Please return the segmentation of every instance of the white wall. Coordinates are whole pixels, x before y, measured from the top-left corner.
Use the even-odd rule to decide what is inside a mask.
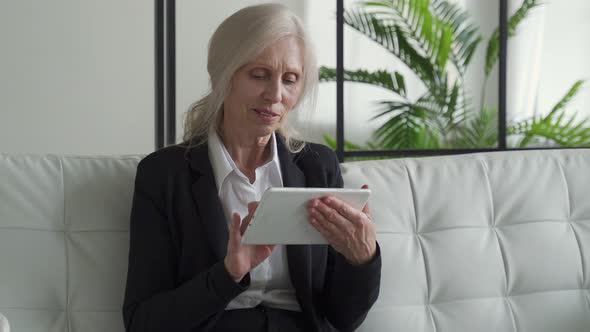
[[[546,2],[544,25],[543,29],[539,88],[538,95],[538,114],[546,114],[562,98],[574,82],[580,79],[586,79],[586,83],[568,108],[568,112],[578,112],[577,118],[590,117],[590,43],[588,42],[590,34],[590,21],[587,17],[590,13],[590,1],[584,0],[571,0],[565,1],[551,0]]]
[[[507,115],[509,120],[518,120],[527,119],[535,115],[546,115],[578,79],[590,79],[590,44],[586,41],[590,32],[590,23],[587,19],[587,15],[590,11],[590,2],[583,0],[560,1],[543,1],[541,6],[534,8],[519,27],[515,36],[509,40],[508,49]],[[590,84],[586,84],[580,89],[576,98],[572,100],[566,109],[567,115],[577,113],[578,120],[590,116]],[[510,0],[508,10],[512,13],[522,4],[523,0]]]
[[[27,153],[98,154],[129,154],[150,152],[154,146],[154,56],[153,2],[140,0],[72,0],[28,1],[0,1],[0,152]]]

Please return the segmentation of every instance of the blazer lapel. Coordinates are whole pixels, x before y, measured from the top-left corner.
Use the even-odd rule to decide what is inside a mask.
[[[209,158],[207,144],[204,144],[191,150],[191,167],[197,173],[196,180],[192,186],[192,192],[194,200],[197,206],[201,222],[206,233],[205,235],[214,254],[217,259],[223,259],[226,254],[229,235],[227,221],[225,217],[220,199],[217,191],[212,168]]]
[[[281,167],[282,177],[284,187],[305,187],[306,183],[305,176],[301,169],[293,162],[294,155],[287,150],[283,137],[277,134],[276,137],[278,155]]]
[[[309,245],[286,245],[289,272],[292,283],[297,291],[297,296],[304,302],[311,302],[311,250]],[[306,187],[306,181],[305,176],[302,171],[295,163],[293,159],[294,155],[287,150],[283,137],[277,134],[277,149],[281,167],[283,184],[286,187]]]

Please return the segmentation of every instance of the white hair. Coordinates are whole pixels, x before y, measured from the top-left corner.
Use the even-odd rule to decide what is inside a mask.
[[[315,108],[318,83],[318,70],[315,56],[311,42],[300,19],[284,5],[278,4],[262,4],[244,8],[236,12],[224,20],[213,34],[209,42],[207,69],[210,77],[210,91],[202,98],[190,106],[185,116],[185,124],[183,140],[189,143],[189,147],[206,143],[209,130],[213,129],[220,133],[223,111],[223,103],[230,90],[232,77],[237,70],[254,59],[266,48],[284,37],[293,36],[301,40],[304,48],[303,85],[302,92],[299,99],[292,110],[299,112],[309,112]],[[292,152],[299,152],[304,146],[304,142],[298,137],[298,133],[290,127],[287,119],[277,131],[285,138],[287,148]]]

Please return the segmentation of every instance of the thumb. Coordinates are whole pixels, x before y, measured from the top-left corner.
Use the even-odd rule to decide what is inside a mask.
[[[369,205],[369,203],[368,200],[362,210],[362,212],[366,214],[370,219],[371,217],[371,215]],[[365,184],[361,186],[361,189],[369,189],[369,186],[366,184]]]
[[[232,216],[232,221],[230,225],[229,231],[230,241],[237,241],[239,242],[241,240],[240,227],[241,216],[237,213],[233,213]]]
[[[259,201],[254,201],[249,203],[248,204],[247,206],[248,210],[248,214],[252,215],[256,209],[259,204]]]

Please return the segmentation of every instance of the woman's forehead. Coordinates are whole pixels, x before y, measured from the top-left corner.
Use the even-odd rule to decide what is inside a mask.
[[[255,66],[256,65],[273,68],[279,68],[290,71],[302,71],[304,63],[304,46],[300,39],[293,37],[285,37],[275,42],[267,47],[252,61],[248,64]]]

